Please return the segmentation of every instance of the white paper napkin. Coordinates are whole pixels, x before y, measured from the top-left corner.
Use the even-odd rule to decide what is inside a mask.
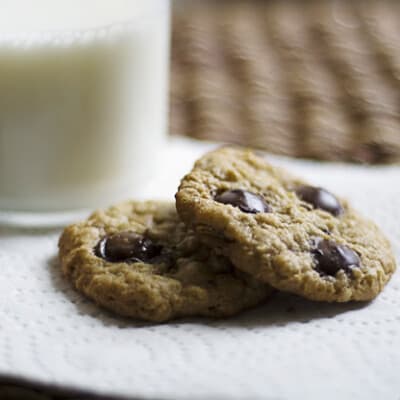
[[[0,375],[11,375],[49,384],[65,385],[100,393],[152,399],[353,399],[400,399],[400,272],[396,274],[382,294],[373,303],[336,305],[312,303],[290,295],[281,294],[262,307],[227,320],[192,319],[160,325],[137,323],[116,317],[98,308],[78,294],[62,278],[55,258],[59,231],[31,230],[0,228]],[[384,167],[368,167],[298,161],[270,156],[271,160],[314,182],[332,190],[347,198],[366,215],[376,221],[390,237],[398,258],[400,251],[400,166]],[[176,139],[171,142],[162,173],[152,181],[144,196],[172,199],[181,176],[189,170],[193,161],[212,145]]]

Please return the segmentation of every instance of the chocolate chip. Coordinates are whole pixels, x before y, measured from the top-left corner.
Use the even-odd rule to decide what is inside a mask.
[[[239,189],[235,189],[226,191],[215,196],[215,201],[225,204],[229,204],[235,207],[237,207],[242,211],[246,213],[254,213],[270,212],[271,209],[262,197],[258,195],[251,192]]]
[[[322,188],[310,186],[301,186],[296,189],[296,193],[299,198],[304,201],[311,204],[314,208],[321,209],[330,213],[335,216],[338,216],[343,213],[343,209],[339,201],[333,194]]]
[[[326,239],[318,238],[315,241],[315,247],[312,251],[316,261],[316,268],[320,273],[332,276],[335,276],[339,270],[344,270],[345,272],[350,273],[352,269],[360,267],[360,258],[353,250],[348,247]]]
[[[110,262],[148,262],[161,254],[162,247],[155,244],[149,239],[132,232],[126,231],[124,232],[118,233],[104,237],[100,241],[95,248],[95,254],[100,257]]]

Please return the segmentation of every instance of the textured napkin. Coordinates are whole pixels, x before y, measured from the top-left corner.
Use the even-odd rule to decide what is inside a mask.
[[[0,228],[0,375],[20,377],[42,383],[89,390],[101,394],[153,399],[350,399],[400,399],[400,272],[396,273],[382,294],[372,303],[335,305],[312,303],[288,294],[281,294],[258,309],[224,320],[192,319],[159,325],[145,324],[116,317],[98,308],[74,291],[62,277],[56,259],[59,231]],[[354,206],[378,223],[391,239],[398,259],[400,252],[400,166],[384,167],[365,167],[300,161],[269,156],[271,160],[312,181],[334,191],[350,200]],[[172,199],[181,176],[189,170],[193,161],[212,145],[180,140],[170,142],[162,171],[144,191],[143,196]]]

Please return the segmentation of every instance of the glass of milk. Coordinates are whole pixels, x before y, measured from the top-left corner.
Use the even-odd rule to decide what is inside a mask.
[[[166,136],[169,57],[170,0],[0,0],[0,223],[33,224],[57,224],[66,221],[79,210],[91,209],[127,198],[139,197],[156,171]]]

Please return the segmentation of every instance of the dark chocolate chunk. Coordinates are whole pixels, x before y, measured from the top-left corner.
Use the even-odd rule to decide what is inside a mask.
[[[99,257],[111,262],[148,262],[161,254],[162,247],[153,243],[150,239],[141,236],[133,232],[126,231],[104,237],[97,245],[95,249],[95,254]]]
[[[237,207],[242,211],[246,213],[257,213],[270,212],[271,209],[262,197],[258,195],[251,192],[239,189],[234,189],[223,192],[215,196],[215,201],[225,204],[229,204],[235,207]]]
[[[304,201],[311,204],[314,208],[321,209],[330,213],[335,216],[338,216],[343,213],[343,209],[339,201],[333,194],[326,190],[322,188],[310,186],[301,186],[296,189],[296,193],[299,198]]]
[[[348,273],[350,273],[352,269],[360,267],[360,259],[356,252],[344,245],[339,244],[333,241],[319,238],[315,239],[315,246],[312,252],[316,261],[316,268],[320,273],[332,276],[335,276],[339,270],[343,270]]]

